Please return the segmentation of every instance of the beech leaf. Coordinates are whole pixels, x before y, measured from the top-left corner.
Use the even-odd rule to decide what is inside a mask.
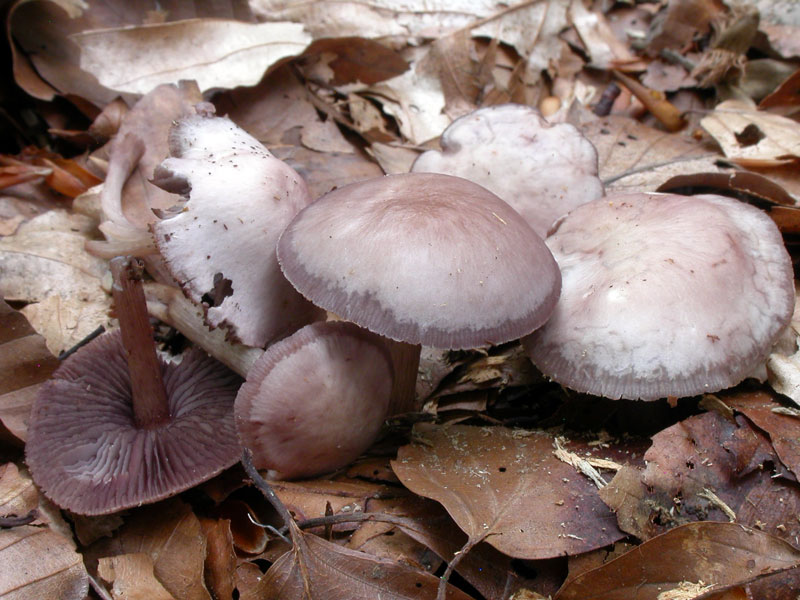
[[[581,574],[566,582],[554,600],[659,600],[663,598],[694,598],[697,594],[678,596],[667,593],[689,588],[687,584],[694,584],[694,591],[704,593],[720,588],[752,581],[764,575],[797,566],[800,562],[800,551],[781,539],[742,525],[727,523],[699,522],[675,528],[644,543],[616,559],[600,567]]]
[[[540,431],[517,431],[500,427],[438,426],[417,426],[414,431],[416,443],[402,447],[392,466],[400,481],[415,493],[441,502],[473,544],[484,540],[502,552],[517,558],[538,559],[585,552],[614,542],[624,536],[616,527],[614,516],[602,503],[593,484],[571,466],[559,460],[554,454],[554,435]]]

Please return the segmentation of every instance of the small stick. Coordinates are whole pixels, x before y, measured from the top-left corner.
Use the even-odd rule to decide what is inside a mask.
[[[85,337],[70,348],[59,353],[58,360],[62,361],[93,340],[103,333],[105,332],[105,327],[101,325]]]
[[[294,519],[267,481],[263,479],[254,466],[252,462],[252,453],[249,449],[245,448],[241,460],[243,466],[248,476],[272,505],[281,517],[290,533],[291,533],[291,526],[294,522]]]
[[[117,257],[111,260],[111,269],[114,281],[112,291],[120,324],[123,343],[127,354],[135,421],[139,427],[146,428],[155,427],[169,419],[169,405],[162,378],[161,365],[156,353],[141,279],[144,267],[140,260],[129,257]]]

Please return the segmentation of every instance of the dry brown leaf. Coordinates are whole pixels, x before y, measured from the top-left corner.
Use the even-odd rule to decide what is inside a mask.
[[[744,166],[765,167],[786,164],[800,159],[800,124],[791,119],[759,110],[739,100],[726,100],[716,106],[713,112],[701,120],[701,124],[714,138],[718,142],[726,156],[733,161]]]
[[[618,68],[624,68],[628,70],[640,70],[646,67],[642,60],[635,56],[628,46],[616,37],[603,13],[596,9],[591,11],[586,8],[581,0],[571,0],[569,11],[569,16],[591,59],[590,63],[592,67],[599,69]]]
[[[229,520],[225,519],[200,518],[200,523],[207,540],[207,553],[205,561],[205,577],[207,585],[214,598],[221,599],[233,599],[236,585],[235,574],[238,560],[234,548],[234,543]]]
[[[0,301],[0,420],[11,433],[22,441],[26,440],[27,422],[33,401],[41,384],[46,381],[60,363],[47,349],[44,339],[36,333],[22,314],[8,306],[4,301]]]
[[[0,464],[0,517],[24,517],[39,506],[39,493],[30,476],[21,474],[18,467],[13,463]]]
[[[440,580],[432,574],[414,569],[390,560],[376,558],[364,553],[344,548],[313,535],[302,533],[292,521],[290,531],[295,547],[285,554],[273,564],[258,584],[258,593],[265,598],[280,598],[284,600],[315,598],[358,600],[372,600],[377,597],[388,600],[434,598]],[[467,600],[471,597],[448,584],[446,598],[453,600]]]
[[[191,507],[177,499],[172,499],[138,510],[111,539],[102,539],[91,546],[87,553],[87,559],[143,553],[152,559],[154,576],[167,591],[178,600],[210,600],[210,595],[204,584],[203,573],[206,554],[206,540],[197,517],[193,513]]]
[[[161,84],[177,82],[184,79],[195,79],[202,91],[217,88],[229,88],[256,84],[268,69],[282,59],[302,53],[311,40],[300,24],[281,22],[252,24],[220,19],[193,19],[168,23],[83,32],[73,35],[71,39],[81,47],[80,65],[83,70],[96,76],[102,85],[119,92],[145,94]]]
[[[693,172],[720,172],[714,161],[721,157],[715,149],[705,148],[687,135],[667,133],[647,126],[631,119],[619,116],[610,116],[585,123],[580,129],[597,148],[600,177],[606,187],[606,191],[646,191],[655,189],[673,176]]]
[[[691,417],[656,434],[651,447],[645,454],[646,467],[641,470],[623,468],[599,494],[616,511],[621,529],[641,539],[648,539],[674,526],[700,520],[730,521],[751,526],[794,543],[800,536],[800,524],[795,517],[800,511],[800,489],[792,482],[780,477],[780,462],[766,436],[756,429],[740,414],[733,423],[715,411]],[[769,465],[774,465],[777,473],[772,472]]]
[[[106,262],[91,256],[84,249],[84,244],[92,233],[95,224],[86,217],[56,210],[44,214],[22,225],[14,235],[0,239],[0,271],[4,272],[0,284],[0,295],[9,300],[17,300],[31,303],[21,310],[35,330],[43,335],[51,352],[57,354],[79,342],[100,325],[108,325],[110,298],[103,289],[101,281],[107,270]]]
[[[505,554],[518,558],[539,559],[583,552],[612,543],[623,536],[614,524],[614,516],[603,506],[592,483],[553,455],[555,437],[542,431],[512,430],[500,427],[478,427],[460,426],[442,427],[417,425],[414,431],[414,444],[400,448],[397,460],[392,462],[393,469],[404,485],[419,495],[440,501],[469,538],[471,545],[484,540]]]
[[[775,395],[764,391],[751,392],[744,392],[719,395],[723,402],[746,415],[755,425],[767,433],[778,456],[786,467],[794,473],[795,477],[800,478],[800,419],[783,414],[776,413],[772,410],[781,406],[776,400]]]
[[[0,530],[0,597],[4,600],[28,600],[36,598],[50,598],[62,600],[83,600],[88,592],[89,580],[80,554],[75,552],[73,544],[61,535],[48,529],[30,526],[24,526],[11,529]]]
[[[408,68],[407,62],[394,50],[376,41],[358,37],[341,37],[335,38],[327,37],[314,41],[303,54],[301,63],[306,74],[310,70],[316,74],[324,69],[329,74],[321,80],[327,84],[335,86],[352,83],[373,84],[398,75]]]
[[[631,600],[659,600],[697,597],[697,593],[713,591],[724,586],[736,585],[749,582],[769,573],[800,565],[800,552],[785,541],[753,529],[736,524],[702,522],[684,525],[652,539],[603,566],[579,575],[567,581],[554,600]],[[685,596],[667,595],[672,591],[691,589],[694,585],[695,594]]]
[[[169,593],[154,575],[153,559],[150,555],[143,553],[133,553],[99,559],[98,574],[104,581],[112,584],[111,594],[114,600],[176,600],[174,596]]]

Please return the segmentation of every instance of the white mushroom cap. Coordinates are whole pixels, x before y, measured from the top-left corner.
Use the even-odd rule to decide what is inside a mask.
[[[205,306],[208,325],[228,329],[232,338],[251,346],[261,347],[319,317],[319,313],[297,293],[281,274],[273,251],[280,233],[297,212],[311,201],[306,185],[295,171],[272,155],[254,138],[224,117],[194,115],[179,121],[170,134],[171,155],[156,169],[154,184],[189,197],[181,212],[152,225],[156,243],[172,274],[192,301]]]
[[[571,124],[550,124],[532,107],[514,104],[505,104],[479,109],[454,121],[441,136],[442,151],[428,151],[419,156],[412,167],[412,172],[436,172],[464,177],[488,189],[508,203],[523,216],[538,234],[546,236],[549,228],[557,218],[581,204],[600,198],[603,194],[603,187],[598,177],[598,159],[595,147]]]
[[[320,322],[311,324],[269,347],[253,366],[235,401],[236,424],[242,444],[253,452],[253,463],[256,467],[270,469],[279,478],[293,478],[316,475],[345,466],[360,455],[375,439],[387,414],[393,378],[391,359],[379,337],[348,322]]]
[[[288,279],[312,302],[346,319],[394,340],[443,348],[468,348],[517,339],[541,325],[549,316],[560,292],[560,276],[556,263],[542,240],[510,206],[483,188],[464,179],[444,175],[415,173],[389,176],[351,184],[328,193],[302,211],[287,228],[278,242],[278,259]]]
[[[545,326],[522,341],[537,368],[556,381],[578,391],[609,397],[650,400],[668,396],[682,397],[727,388],[746,378],[766,357],[771,345],[790,319],[794,304],[793,273],[790,259],[775,224],[760,210],[726,197],[710,195],[688,197],[662,194],[631,193],[614,195],[577,208],[556,224],[547,242],[558,262],[563,276],[563,292],[553,316]]]

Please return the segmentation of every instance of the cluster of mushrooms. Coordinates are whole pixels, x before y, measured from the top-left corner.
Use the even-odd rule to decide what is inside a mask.
[[[594,147],[570,124],[549,125],[529,106],[505,105],[481,109],[454,122],[441,137],[442,150],[422,153],[409,173],[362,181],[334,190],[313,202],[300,176],[232,122],[204,108],[176,123],[170,137],[170,155],[156,171],[153,183],[184,197],[177,209],[151,226],[153,243],[184,296],[201,309],[207,326],[224,332],[230,344],[213,344],[186,319],[176,326],[234,371],[197,349],[175,361],[156,354],[142,286],[142,263],[126,256],[113,260],[114,296],[121,329],[104,335],[69,358],[42,389],[33,409],[26,454],[35,481],[56,504],[79,514],[104,514],[169,496],[211,477],[239,460],[241,446],[252,450],[254,464],[281,478],[312,476],[347,465],[373,442],[387,416],[412,408],[421,345],[463,350],[520,339],[534,364],[548,377],[574,390],[608,397],[646,400],[711,392],[737,384],[759,368],[793,313],[794,294],[792,265],[775,224],[759,210],[727,197],[634,193],[603,195]]]

